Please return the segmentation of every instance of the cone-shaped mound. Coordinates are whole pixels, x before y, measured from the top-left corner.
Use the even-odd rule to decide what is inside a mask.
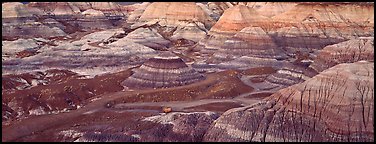
[[[241,30],[246,27],[253,26],[262,26],[263,24],[269,20],[269,18],[261,15],[253,9],[243,5],[237,5],[226,10],[216,24],[212,27],[210,31],[221,32],[237,32]]]
[[[186,85],[205,79],[205,77],[197,72],[193,69],[185,64],[183,60],[177,56],[169,52],[163,52],[163,53],[153,58],[151,58],[147,61],[140,67],[134,70],[134,74],[124,81],[122,83],[123,86],[134,89],[139,89],[160,88],[166,88],[179,86]]]

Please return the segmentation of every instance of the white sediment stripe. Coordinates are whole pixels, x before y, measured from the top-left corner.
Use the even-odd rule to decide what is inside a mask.
[[[278,73],[290,75],[294,77],[301,78],[305,80],[309,79],[309,77],[308,77],[303,74],[294,72],[287,70],[280,70],[276,72]]]
[[[250,140],[252,136],[251,132],[247,131],[244,131],[239,129],[232,125],[228,124],[219,123],[215,123],[214,127],[217,128],[221,129],[226,131],[228,135],[235,138],[239,138],[245,140]]]
[[[179,74],[184,73],[189,71],[191,69],[188,67],[186,67],[174,69],[161,69],[155,68],[148,66],[143,65],[138,69],[144,69],[148,71],[153,72],[159,73],[161,72],[168,73]]]

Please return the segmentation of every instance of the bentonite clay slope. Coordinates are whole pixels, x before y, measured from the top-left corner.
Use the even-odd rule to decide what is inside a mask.
[[[364,37],[362,38],[349,40],[344,42],[332,45],[326,46],[324,49],[320,50],[318,55],[315,59],[312,65],[309,65],[318,72],[320,72],[333,66],[340,63],[349,63],[358,61],[363,60],[373,61],[374,59],[374,37]]]
[[[121,142],[135,142],[133,141],[142,142],[153,142],[157,141],[170,142],[190,141],[197,142],[201,141],[204,134],[205,134],[206,130],[215,119],[220,116],[216,113],[208,111],[209,112],[194,112],[190,113],[174,112],[166,114],[163,113],[159,115],[151,116],[144,118],[137,122],[138,125],[142,125],[142,128],[136,128],[139,129],[145,129],[143,130],[130,130],[126,132],[120,131],[113,132],[115,128],[111,131],[102,130],[105,132],[96,132],[84,129],[85,130],[79,130],[82,135],[74,142],[112,142],[116,141]]]
[[[53,12],[54,15],[75,15],[80,13],[80,9],[76,6],[70,3],[61,3],[57,5]]]
[[[256,11],[249,7],[242,5],[236,5],[226,10],[217,22],[210,30],[209,33],[208,31],[209,36],[199,42],[202,46],[203,44],[206,49],[217,49],[220,47],[222,47],[225,41],[233,36],[244,28],[247,27],[263,27],[268,24],[269,18],[259,15]]]
[[[304,35],[314,36],[318,34],[322,36],[334,38],[346,38],[362,36],[367,36],[371,35],[373,30],[374,24],[373,22],[374,18],[374,8],[373,4],[365,3],[302,3],[297,5],[293,8],[281,14],[272,17],[273,25],[273,29],[277,29],[283,27],[293,27],[302,28],[300,32]]]
[[[45,13],[39,9],[35,8],[28,7],[21,3],[10,2],[8,3],[2,3],[2,33],[3,39],[14,40],[18,38],[28,38],[43,37],[48,38],[65,36],[67,34],[55,25],[45,25],[42,23],[37,21],[37,17],[45,15]]]
[[[258,27],[246,27],[239,32],[233,37],[232,37],[225,41],[224,45],[223,45],[218,53],[223,54],[235,56],[243,56],[245,55],[254,57],[265,58],[275,58],[282,57],[283,53],[279,47],[275,44],[273,40],[262,28]]]
[[[85,10],[92,9],[101,11],[104,13],[111,16],[114,15],[123,16],[124,14],[122,13],[120,5],[116,3],[110,2],[32,2],[26,5],[29,7],[33,7],[38,8],[42,10],[47,13],[57,15],[73,15],[80,14],[80,12],[87,11]]]
[[[355,142],[374,141],[374,122],[373,118],[374,114],[374,89],[373,78],[374,76],[373,63],[361,61],[349,64],[339,64],[302,83],[281,90],[257,104],[247,107],[232,109],[227,111],[213,123],[204,137],[204,141],[301,141],[318,141],[322,142],[329,141],[348,141]]]
[[[267,17],[271,17],[282,13],[291,9],[294,8],[295,4],[296,5],[298,4],[295,2],[247,2],[246,6],[253,8],[262,15]]]
[[[205,37],[208,30],[214,23],[214,22],[205,10],[194,2],[155,2],[149,5],[148,5],[138,20],[132,27],[135,27],[145,25],[150,25],[157,24],[172,30],[171,36],[167,36],[172,39],[171,40],[175,41],[182,38],[185,39],[192,40],[196,42]]]
[[[138,21],[138,20],[141,16],[145,10],[150,4],[149,2],[144,2],[140,4],[136,4],[124,6],[122,7],[131,8],[135,10],[128,12],[127,22],[130,23],[134,23]]]
[[[100,11],[92,9],[88,9],[88,10],[82,12],[83,15],[90,16],[94,16],[103,17],[104,15],[104,13]]]
[[[43,13],[41,10],[33,8],[26,7],[24,4],[17,2],[9,2],[5,3],[2,3],[2,18],[7,18],[24,17],[33,17],[33,15],[43,15]]]
[[[90,3],[92,7],[92,9],[101,11],[108,15],[124,15],[124,14],[121,9],[121,6],[119,4],[112,2],[90,2]]]
[[[127,34],[126,38],[131,39],[133,42],[141,44],[154,49],[161,49],[166,48],[170,45],[170,41],[166,40],[159,32],[158,34],[158,30],[150,28],[143,28],[141,27]]]
[[[253,9],[243,5],[237,5],[226,10],[215,25],[212,27],[210,31],[219,32],[236,32],[246,27],[253,26],[261,26],[266,24],[269,19],[269,18],[265,17],[261,15]]]
[[[311,17],[315,18],[323,22],[335,23],[336,22],[357,22],[358,24],[371,25],[373,24],[374,16],[374,11],[373,7],[374,7],[372,3],[300,3],[290,10],[282,14],[274,16],[273,19],[280,21],[289,22],[303,22],[301,21],[312,19]]]
[[[183,60],[177,56],[169,52],[162,52],[158,57],[151,58],[147,61],[140,67],[135,70],[133,75],[121,83],[126,87],[133,88],[164,88],[180,86],[189,84],[205,79],[205,77],[197,72],[193,69],[185,64]]]
[[[298,4],[294,2],[208,2],[208,7],[216,14],[222,15],[225,10],[229,8],[233,7],[237,5],[244,5],[254,9],[260,14],[267,17],[271,17],[279,14],[289,10]]]
[[[80,13],[80,11],[79,7],[75,6],[74,3],[68,2],[32,2],[27,4],[27,7],[33,8],[37,8],[43,11],[47,14],[54,15],[75,15]]]
[[[175,25],[180,21],[196,22],[200,22],[204,24],[211,24],[212,22],[211,18],[208,15],[204,10],[193,2],[155,2],[149,5],[148,5],[144,12],[141,16],[139,20],[142,21],[161,20],[160,23],[164,23],[168,25],[170,24]]]

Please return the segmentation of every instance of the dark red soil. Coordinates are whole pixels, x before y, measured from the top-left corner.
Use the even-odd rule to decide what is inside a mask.
[[[240,72],[244,75],[257,75],[268,74],[272,74],[276,72],[276,70],[271,67],[259,67],[255,68],[251,68],[246,70],[244,70]]]
[[[153,128],[156,124],[151,122],[145,121],[141,121],[142,118],[150,116],[155,115],[147,112],[125,112],[119,113],[115,111],[111,110],[102,110],[94,113],[82,115],[73,119],[70,119],[66,124],[50,128],[46,130],[39,132],[33,134],[28,136],[17,139],[14,141],[27,142],[37,141],[40,142],[51,142],[72,141],[76,140],[68,137],[65,137],[61,134],[59,134],[60,131],[73,130],[80,132],[107,132],[111,133],[122,132],[130,132],[135,131],[145,130]]]
[[[250,81],[254,83],[260,83],[265,81],[266,77],[252,77],[254,78],[250,78]]]
[[[97,76],[91,79],[78,79],[81,77],[76,74],[72,72],[64,70],[50,70],[50,73],[64,73],[63,75],[59,75],[55,77],[48,78],[49,83],[46,85],[41,85],[21,90],[11,90],[18,86],[23,84],[12,80],[12,78],[23,77],[29,83],[35,78],[32,74],[11,75],[7,75],[3,76],[2,85],[3,83],[2,98],[2,103],[8,105],[9,102],[16,102],[27,115],[29,110],[34,109],[41,107],[46,111],[57,110],[61,110],[65,108],[72,109],[77,108],[73,105],[86,105],[88,99],[94,96],[103,94],[108,93],[116,92],[121,90],[124,88],[119,83],[131,75],[131,71],[129,70],[123,71],[116,73]],[[3,108],[3,115],[5,113]],[[52,109],[48,108],[51,107]]]
[[[16,126],[25,123],[25,128],[31,128],[19,135],[6,139],[13,141],[72,141],[75,139],[63,137],[57,133],[64,130],[72,130],[88,132],[94,132],[97,127],[101,131],[116,131],[118,132],[130,130],[135,131],[152,129],[157,124],[139,120],[145,117],[153,115],[157,112],[162,112],[162,106],[148,106],[116,109],[111,107],[105,109],[105,103],[110,102],[114,103],[173,101],[183,101],[204,99],[211,98],[231,98],[244,93],[250,92],[254,89],[242,83],[239,78],[241,73],[232,70],[209,74],[206,80],[189,85],[178,87],[163,89],[118,92],[114,98],[106,99],[115,92],[122,90],[124,88],[119,83],[131,75],[131,70],[126,70],[121,72],[99,76],[89,79],[80,79],[77,74],[67,71],[65,76],[61,77],[56,81],[51,82],[46,85],[35,86],[29,89],[19,90],[12,90],[12,84],[8,91],[13,91],[15,93],[3,92],[3,104],[7,104],[12,100],[18,103],[28,118],[22,119],[19,122],[9,121],[11,125],[3,125],[3,129],[15,127],[19,130],[24,129]],[[205,104],[201,106],[192,107],[189,111],[200,111],[211,110],[221,112],[234,107],[240,107],[239,104],[227,102],[223,103]],[[48,113],[47,105],[51,106],[54,110],[67,108],[73,110],[70,112],[57,114],[36,116],[34,115],[28,115],[28,110],[42,106]],[[39,125],[41,122],[45,123],[45,127],[33,126],[29,126],[34,123]],[[78,105],[82,105],[85,107],[75,110],[72,104]],[[97,97],[102,99],[91,103],[90,100]],[[3,107],[3,115],[4,117],[4,110],[12,111],[5,105]],[[99,110],[89,114],[85,114],[91,110]],[[66,116],[64,122],[58,121]],[[90,102],[90,104],[98,102],[98,104],[90,105],[86,105]],[[2,83],[9,83],[6,79]],[[140,109],[140,111],[131,111],[136,109]],[[92,106],[101,107],[97,109]],[[15,120],[11,116],[10,120]]]
[[[24,50],[22,51],[17,53],[16,56],[18,58],[23,58],[31,56],[38,54],[39,53],[35,50]]]

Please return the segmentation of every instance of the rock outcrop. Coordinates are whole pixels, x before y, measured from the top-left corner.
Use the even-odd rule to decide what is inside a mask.
[[[304,66],[297,65],[289,63],[283,63],[285,64],[280,66],[276,73],[269,75],[265,80],[266,86],[261,89],[272,89],[277,90],[288,87],[289,86],[303,82],[307,80],[317,74],[314,70],[311,69]]]
[[[81,12],[79,8],[71,3],[66,2],[62,2],[62,3],[57,2],[56,5],[55,9],[51,12],[55,15],[76,15],[80,13]]]
[[[202,3],[196,3],[196,5],[197,5],[210,17],[215,21],[217,21],[219,19],[220,15],[219,15],[209,8],[209,5]]]
[[[374,83],[374,76],[373,63],[361,61],[354,63],[337,65],[304,82],[281,90],[257,104],[245,107],[233,109],[229,110],[223,114],[213,123],[204,137],[204,141],[240,141],[305,142],[317,141],[324,142],[342,141],[351,142],[369,142],[374,141],[374,129],[373,125],[374,107]]]
[[[129,33],[126,37],[127,38],[132,40],[137,43],[141,44],[154,49],[161,49],[168,48],[170,44],[170,41],[165,39],[156,29],[150,28],[143,28],[141,27]]]
[[[210,10],[215,14],[220,16],[221,15],[222,15],[225,10],[229,8],[233,7],[237,5],[242,5],[247,6],[254,9],[255,10],[260,14],[267,17],[271,17],[279,14],[289,10],[298,4],[294,2],[208,2],[208,4],[207,4]]]
[[[88,9],[88,10],[82,12],[83,15],[92,16],[100,16],[98,17],[103,16],[104,16],[104,13],[101,11],[96,10],[92,9]]]
[[[92,7],[90,2],[73,2],[72,4],[77,7],[78,7],[81,12],[94,8]],[[40,4],[39,2],[38,4]]]
[[[140,4],[136,4],[130,5],[134,7],[134,10],[129,13],[127,20],[127,22],[132,23],[134,23],[138,21],[138,20],[141,16],[147,7],[148,6],[151,4],[148,2],[144,2]],[[129,7],[131,6],[126,6]]]
[[[207,31],[205,27],[202,23],[187,23],[187,24],[179,26],[177,28],[173,33],[172,37],[171,35],[171,40],[185,39],[190,40],[196,42],[197,42],[203,38],[206,37],[207,33]]]
[[[254,9],[260,14],[264,16],[269,17],[269,18],[287,11],[293,8],[295,8],[293,7],[299,3],[293,2],[247,2],[246,6],[250,7]]]
[[[179,25],[179,22],[201,22],[201,23],[210,25],[212,23],[211,19],[204,11],[201,7],[192,2],[154,2],[147,7],[144,12],[141,16],[139,20],[141,21],[145,21],[158,20],[161,25]]]
[[[109,29],[119,27],[125,24],[125,15],[122,11],[120,6],[118,4],[110,2],[41,2],[32,2],[26,5],[29,7],[37,8],[45,12],[47,16],[41,18],[52,18],[58,21],[67,27],[64,31],[67,33],[72,33],[83,30],[84,31],[102,29]]]
[[[8,2],[6,3],[2,3],[2,18],[14,18],[29,17],[33,17],[33,15],[42,15],[44,14],[43,11],[39,10],[40,9],[30,8],[26,7],[25,5],[19,2]]]
[[[252,26],[254,27],[258,26],[262,26],[265,25],[268,21],[270,19],[261,15],[253,9],[243,5],[237,5],[226,10],[218,21],[210,30],[210,32],[220,32],[218,33],[225,32],[237,32],[243,29],[243,28]]]
[[[269,33],[274,34],[277,43],[282,47],[288,49],[292,48],[293,49],[290,53],[298,48],[301,51],[308,51],[312,49],[321,49],[328,45],[334,44],[353,38],[365,36],[372,36],[374,26],[373,21],[374,17],[373,10],[373,4],[367,3],[300,3],[293,8],[281,14],[272,17],[272,27],[268,28]]]
[[[111,2],[32,2],[28,4],[29,7],[33,7],[38,8],[44,11],[49,14],[56,15],[70,15],[79,14],[84,11],[91,9],[101,11],[107,16],[125,16],[122,12],[121,7],[119,4]]]
[[[11,41],[2,41],[2,54],[4,58],[4,55],[14,56],[19,52],[30,49],[38,49],[40,47],[37,42],[36,40],[32,39],[17,39],[19,40]]]
[[[222,62],[219,64],[218,65],[219,68],[224,69],[246,69],[258,67],[268,66],[276,68],[281,68],[287,62],[281,61],[279,61],[275,59],[267,58],[263,58],[247,56],[242,56],[238,58],[236,58],[236,59],[224,62]]]
[[[203,45],[207,49],[218,49],[218,48],[223,46],[224,42],[229,38],[233,36],[244,28],[247,27],[257,27],[266,25],[269,19],[269,18],[262,16],[259,14],[254,10],[253,9],[243,5],[237,5],[230,8],[225,10],[225,11],[216,24],[212,27],[208,33],[209,36],[199,42],[199,44]]]
[[[209,10],[212,12],[211,17],[217,21],[224,12],[224,11],[230,7],[234,6],[231,4],[232,5],[227,5],[227,2],[208,2],[207,5]]]
[[[205,79],[205,77],[197,72],[193,69],[185,64],[183,60],[177,56],[169,52],[162,52],[158,57],[151,58],[147,61],[140,67],[134,70],[134,74],[121,84],[129,88],[143,89],[148,88],[166,88],[179,86],[186,85]]]
[[[146,123],[146,125],[150,125],[152,122],[155,126],[149,129],[143,130],[136,130],[124,132],[106,132],[104,129],[103,132],[82,132],[82,135],[74,142],[125,142],[153,142],[157,141],[166,142],[200,142],[209,126],[219,115],[216,113],[208,111],[209,112],[193,112],[191,113],[175,112],[148,117],[141,119],[142,123]]]
[[[374,31],[373,16],[373,3],[285,3],[280,5],[276,3],[245,3],[227,2],[225,3],[208,3],[209,6],[218,11],[224,11],[224,13],[215,25],[209,30],[209,36],[198,43],[208,49],[217,49],[225,44],[223,43],[230,38],[243,28],[253,26],[261,27],[273,39],[277,46],[284,50],[288,55],[292,57],[301,52],[307,54],[323,48],[328,45],[334,44],[358,37],[372,36]],[[269,9],[277,12],[268,12]],[[355,15],[359,15],[360,18],[356,18]]]
[[[155,136],[151,136],[142,141],[188,141],[197,142],[201,141],[206,131],[210,125],[215,119],[220,116],[216,113],[208,111],[209,112],[201,112],[185,113],[175,112],[169,113],[165,115],[159,115],[142,119],[145,121],[150,121],[155,123],[159,123],[165,125],[169,125],[173,127],[169,130],[165,131],[166,135],[165,137]],[[154,133],[160,133],[157,126],[156,128],[151,130],[147,132],[145,130],[145,134]]]
[[[20,59],[14,58],[8,58],[3,61],[3,73],[12,73],[22,71],[31,71],[55,68],[60,69],[69,69],[73,71],[89,75],[101,73],[112,72],[126,69],[133,65],[140,65],[149,58],[154,56],[155,51],[152,49],[143,45],[136,43],[129,39],[125,38],[116,39],[109,42],[113,37],[124,33],[123,29],[108,29],[110,30],[96,32],[83,36],[80,40],[76,40],[71,42],[67,41],[57,41],[53,42],[49,40],[44,41],[47,43],[51,43],[44,46],[37,47],[38,54],[28,57]],[[7,47],[3,47],[3,49],[11,50],[18,49],[13,47],[18,47],[21,45],[13,42],[14,44]],[[26,49],[29,47],[25,44],[21,43],[23,47],[22,49]]]
[[[314,22],[321,22],[325,26],[330,26],[331,23],[335,25],[331,25],[339,28],[357,23],[361,26],[372,26],[374,17],[373,10],[373,3],[300,3],[293,8],[279,15],[274,16],[273,19],[277,22],[286,23],[296,23],[307,22],[305,23]]]
[[[121,9],[121,6],[118,4],[114,2],[90,2],[90,4],[92,8],[92,9],[102,11],[105,15],[110,16],[124,16],[127,15],[123,13]]]
[[[140,18],[138,19],[138,23],[134,24],[133,27],[136,27],[140,25],[149,24],[147,25],[154,24],[158,24],[162,26],[166,26],[171,28],[175,28],[179,31],[172,33],[178,36],[172,37],[172,40],[176,40],[182,38],[195,41],[196,42],[205,37],[208,30],[213,24],[214,22],[202,8],[193,2],[154,2],[147,6]],[[199,35],[192,36],[193,33],[199,33]]]
[[[218,51],[214,53],[214,57],[218,59],[222,59],[224,60],[228,59],[232,60],[242,56],[247,56],[252,57],[259,58],[282,59],[286,57],[281,49],[275,44],[273,40],[262,28],[258,27],[246,27],[232,37],[225,41],[223,45]]]
[[[37,21],[37,16],[43,16],[45,13],[35,8],[30,8],[21,3],[15,3],[12,2],[8,3],[2,3],[2,33],[3,39],[13,40],[19,38],[27,38],[42,37],[46,38],[59,37],[65,37],[66,33],[57,27],[45,25]]]
[[[350,63],[363,60],[373,61],[374,59],[374,37],[362,37],[364,38],[353,39],[340,43],[332,45],[327,46],[323,49],[319,51],[317,56],[314,61],[310,67],[311,67],[318,72],[320,72],[331,67],[341,63]]]

